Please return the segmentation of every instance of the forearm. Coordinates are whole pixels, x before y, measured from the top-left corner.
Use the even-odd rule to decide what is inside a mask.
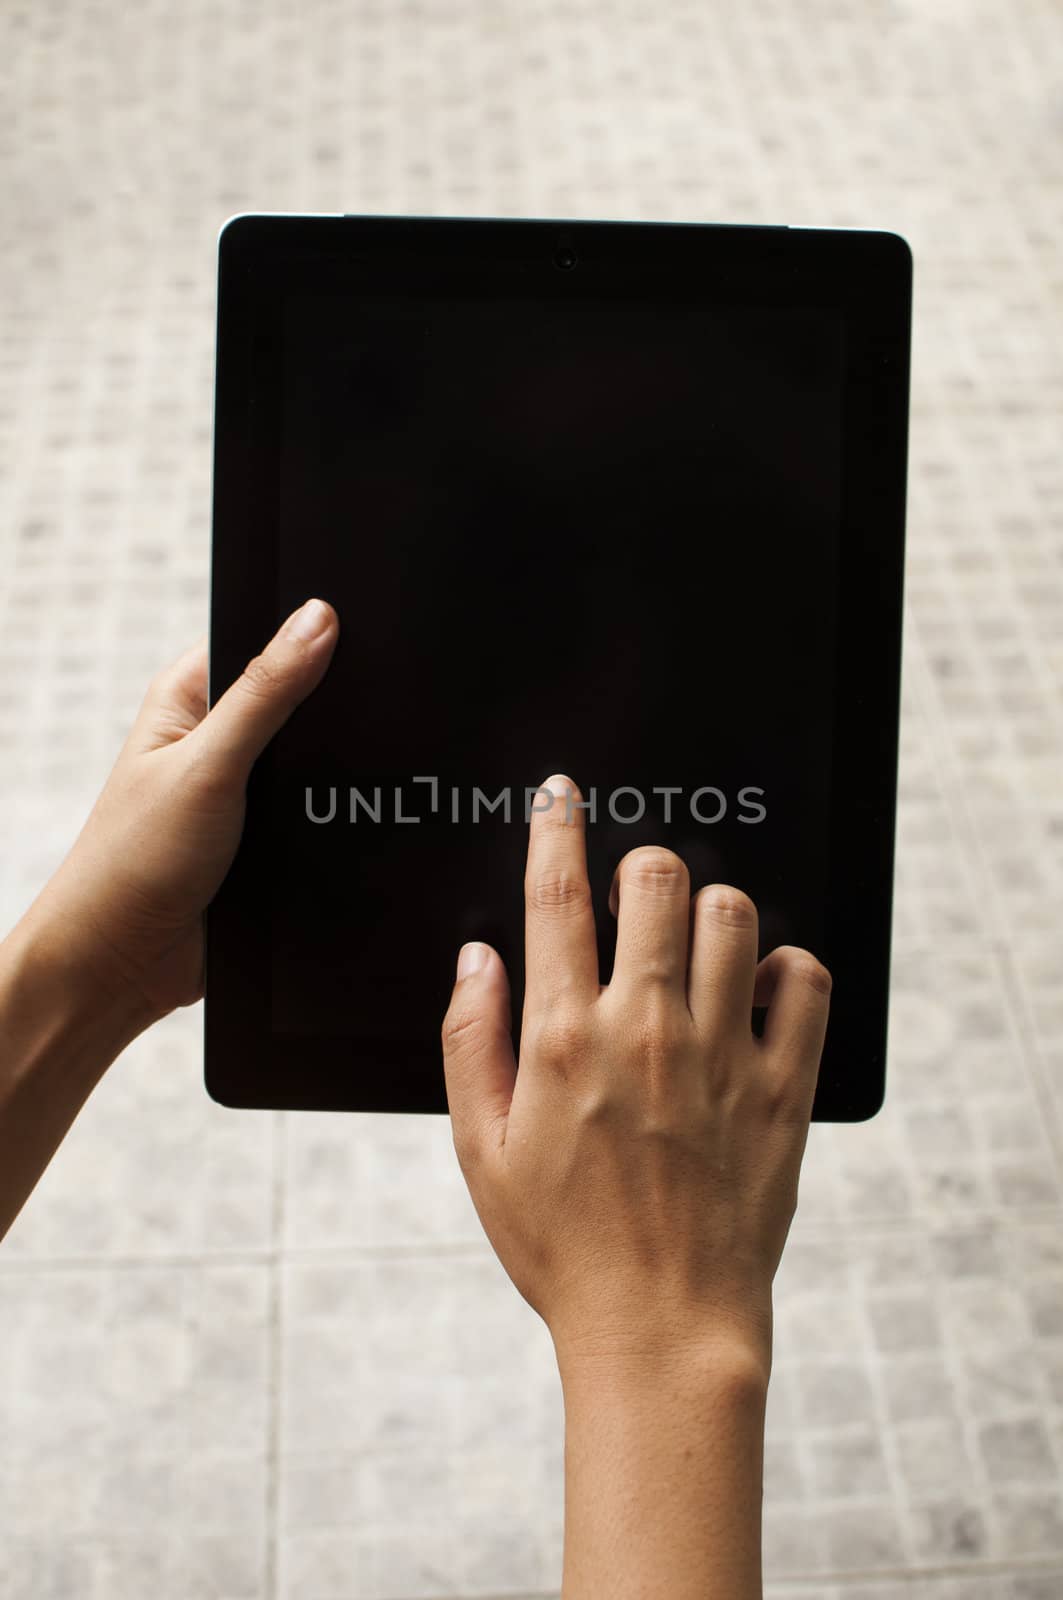
[[[98,988],[61,915],[52,912],[47,891],[0,944],[0,1239],[7,1232],[91,1091],[110,1063],[151,1020],[136,996],[116,999]]]
[[[677,1356],[654,1363],[561,1367],[565,1404],[565,1522],[563,1600],[719,1600],[761,1600],[761,1514],[765,1407],[770,1360],[728,1339],[694,1356]]]

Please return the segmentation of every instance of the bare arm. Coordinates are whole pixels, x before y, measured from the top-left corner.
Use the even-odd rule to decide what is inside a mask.
[[[49,922],[36,906],[0,945],[0,1238],[5,1234],[105,1069],[152,1019],[134,992],[114,1001],[102,993],[63,936],[61,925]]]
[[[765,1403],[772,1351],[771,1287],[792,1217],[826,1023],[830,977],[809,953],[782,946],[757,965],[757,911],[746,895],[725,885],[708,886],[691,899],[687,869],[672,851],[645,846],[626,855],[617,871],[617,950],[611,982],[601,985],[584,843],[584,817],[569,779],[548,780],[557,801],[532,817],[526,878],[526,979],[519,1073],[512,1048],[508,979],[498,954],[485,945],[465,946],[443,1034],[455,1150],[485,1229],[513,1283],[550,1328],[558,1358],[566,1416],[563,1600],[757,1600],[761,1593],[761,1503]],[[751,1032],[753,1003],[768,1006],[762,1038]]]
[[[766,1366],[743,1342],[724,1340],[672,1356],[664,1345],[658,1361],[560,1366],[565,1406],[565,1533],[563,1593],[572,1600],[593,1595],[659,1597],[677,1600],[758,1600],[761,1595],[761,1510],[765,1406],[768,1380]]]
[[[115,766],[72,850],[20,921],[0,944],[0,1238],[7,1231],[103,1072],[139,1032],[176,1007],[200,999],[203,988],[202,914],[229,869],[242,830],[247,777],[255,757],[323,674],[338,636],[335,612],[325,607],[322,628],[310,635],[282,629],[208,713],[206,639],[155,678]]]

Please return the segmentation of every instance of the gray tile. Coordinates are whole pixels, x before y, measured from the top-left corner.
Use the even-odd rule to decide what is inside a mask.
[[[789,1573],[827,1570],[826,1534],[818,1513],[776,1505],[766,1502],[763,1509],[763,1566],[766,1579]]]
[[[284,1241],[289,1249],[434,1246],[442,1244],[485,1244],[484,1232],[458,1165],[448,1117],[354,1115],[342,1117],[310,1113],[286,1117]]]
[[[1017,1482],[1043,1483],[1054,1474],[1056,1465],[1048,1434],[1038,1418],[1031,1416],[1009,1422],[1001,1420],[983,1424],[979,1430],[979,1442],[987,1473],[992,1482],[1001,1484]]]
[[[894,1509],[885,1503],[854,1504],[842,1507],[824,1506],[820,1512],[826,1544],[828,1569],[861,1569],[868,1571],[884,1568],[895,1568],[905,1561],[904,1542],[900,1522]]]
[[[279,1594],[284,1600],[313,1595],[316,1600],[354,1600],[374,1593],[375,1575],[372,1546],[359,1532],[334,1529],[324,1531],[308,1528],[297,1535],[281,1538],[278,1555]],[[432,1594],[439,1591],[428,1589],[420,1592]]]
[[[946,1487],[978,1497],[980,1483],[967,1442],[965,1429],[956,1419],[910,1421],[897,1428],[894,1435],[897,1464],[909,1501],[930,1501],[939,1498]]]
[[[95,8],[90,29],[58,7],[6,7],[0,26],[11,115],[25,135],[0,149],[14,224],[0,236],[0,609],[0,913],[12,922],[68,848],[111,764],[149,675],[203,629],[207,603],[215,232],[227,214],[269,208],[797,220],[899,228],[917,254],[904,675],[888,1103],[870,1125],[811,1131],[794,1225],[779,1276],[765,1504],[766,1594],[783,1600],[1057,1600],[1063,1592],[1059,1487],[1063,1430],[1063,991],[1058,950],[1063,919],[1063,537],[1056,236],[1047,220],[1061,177],[1053,69],[1063,38],[1054,7],[831,8],[657,6],[540,8],[524,36],[512,7],[334,6],[306,30],[270,2],[229,17],[194,0],[130,32],[120,8]],[[560,1591],[560,1404],[548,1338],[494,1262],[458,1172],[445,1120],[243,1116],[211,1106],[200,1089],[200,1015],[189,1010],[143,1038],[107,1076],[0,1252],[0,1591],[6,1600],[388,1599]],[[279,1530],[269,1548],[270,1253],[287,1252],[279,1374]],[[865,1499],[831,1495],[848,1469],[877,1485]],[[274,115],[250,134],[246,106],[269,102]],[[409,1528],[407,1486],[425,1513]]]
[[[794,1384],[800,1416],[806,1427],[814,1428],[826,1425],[873,1424],[876,1418],[875,1401],[867,1368],[852,1362],[803,1362],[794,1370]]]
[[[0,1406],[7,1425],[0,1435],[0,1538],[7,1546],[13,1575],[4,1596],[173,1593],[199,1600],[215,1595],[256,1596],[261,1592],[266,1548],[266,1269],[203,1264],[189,1267],[28,1268],[0,1278]]]
[[[787,1502],[801,1502],[807,1492],[802,1456],[796,1440],[792,1435],[779,1432],[768,1425],[765,1438],[763,1492],[765,1501],[777,1505]]]
[[[912,1548],[917,1562],[931,1567],[976,1562],[990,1555],[990,1538],[985,1511],[974,1495],[967,1497],[953,1493],[947,1498],[914,1506],[907,1520],[912,1531]]]
[[[810,1463],[810,1475],[814,1490],[822,1500],[883,1498],[888,1495],[889,1487],[881,1439],[869,1427],[845,1428],[823,1435],[812,1434],[806,1438],[805,1447]]]
[[[341,1579],[352,1528],[358,1528],[358,1566],[369,1594],[463,1593],[460,1584],[535,1590],[551,1556],[550,1529],[558,1522],[563,1409],[552,1344],[545,1327],[518,1296],[495,1259],[477,1255],[291,1262],[284,1268],[284,1362],[282,1378],[280,1511],[285,1593],[328,1593]],[[469,1526],[467,1538],[455,1533],[455,1516]],[[479,1537],[503,1526],[506,1538]],[[409,1522],[409,1505],[418,1507],[416,1523]]]
[[[1063,1592],[1063,1567],[1053,1572],[1035,1573],[1017,1573],[1001,1583],[1001,1590],[1006,1600],[1058,1600],[1058,1596]]]
[[[943,1355],[917,1356],[889,1358],[881,1364],[880,1371],[888,1417],[896,1424],[931,1419],[947,1419],[957,1416],[956,1388]]]
[[[959,1377],[958,1388],[965,1413],[975,1419],[1011,1418],[1017,1413],[1027,1413],[1042,1401],[1042,1390],[1039,1371],[1027,1343],[1002,1343],[979,1352],[960,1349],[956,1352],[955,1361]]]
[[[213,1104],[202,1090],[202,1017],[188,1010],[171,1016],[135,1042],[103,1078],[3,1244],[0,1270],[35,1260],[152,1257],[261,1252],[269,1246],[272,1198],[272,1147],[269,1117],[242,1116]]]
[[[1040,1489],[996,1495],[994,1501],[994,1512],[1001,1530],[1001,1550],[1005,1557],[1025,1558],[1063,1555],[1063,1499],[1058,1488],[1046,1487]]]
[[[951,1284],[948,1293],[940,1298],[940,1315],[949,1339],[963,1354],[1026,1344],[1032,1336],[1028,1306],[1020,1284],[997,1281],[990,1290],[976,1281],[956,1281]]]
[[[994,1228],[983,1226],[976,1228],[961,1227],[938,1231],[932,1239],[933,1262],[936,1272],[946,1280],[975,1278],[992,1282],[1000,1277],[1003,1269],[997,1233]]]
[[[921,1353],[936,1348],[941,1342],[940,1318],[933,1302],[924,1295],[911,1293],[869,1296],[867,1309],[877,1348],[883,1355]]]

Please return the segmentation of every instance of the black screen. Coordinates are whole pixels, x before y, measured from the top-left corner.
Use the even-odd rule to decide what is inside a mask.
[[[762,951],[786,941],[824,956],[833,725],[845,321],[822,307],[777,309],[585,295],[513,298],[368,291],[291,295],[283,306],[277,503],[276,618],[317,593],[340,612],[341,638],[329,672],[268,751],[272,896],[272,1027],[277,1034],[327,1034],[396,1043],[438,1033],[460,943],[475,936],[493,942],[508,963],[519,1020],[527,789],[562,770],[596,803],[587,831],[604,981],[608,981],[615,932],[605,902],[615,864],[636,844],[664,842],[686,859],[694,885],[727,880],[750,892],[760,907]]]

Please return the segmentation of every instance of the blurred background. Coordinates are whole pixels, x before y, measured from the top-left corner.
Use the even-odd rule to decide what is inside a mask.
[[[896,936],[888,1105],[869,1125],[812,1129],[792,1236],[776,1285],[775,1368],[769,1397],[764,1526],[767,1594],[797,1600],[1057,1600],[1063,1593],[1063,459],[1063,15],[1057,1],[911,0],[622,0],[371,0],[168,5],[5,1],[0,7],[0,800],[2,929],[13,924],[69,846],[105,778],[151,674],[205,630],[207,613],[216,239],[223,221],[239,210],[411,212],[868,226],[902,232],[916,256],[909,529]],[[291,1116],[224,1112],[202,1092],[200,1009],[167,1018],[114,1065],[0,1251],[0,1593],[9,1600],[410,1600],[557,1595],[561,1574],[562,1408],[549,1335],[503,1275],[467,1197],[444,1119]]]

